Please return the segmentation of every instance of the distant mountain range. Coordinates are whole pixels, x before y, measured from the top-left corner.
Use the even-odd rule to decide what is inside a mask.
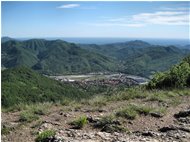
[[[15,40],[13,38],[7,37],[2,37],[1,40],[2,43],[5,42],[12,40]]]
[[[60,40],[55,40],[33,39],[22,41],[15,40],[10,38],[3,38],[2,41],[2,67],[9,68],[23,65],[29,67],[42,73],[54,75],[61,74],[76,74],[94,72],[102,72],[106,71],[115,72],[121,72],[131,74],[144,76],[148,76],[157,71],[162,71],[166,70],[173,65],[177,63],[190,52],[190,50],[186,49],[180,49],[174,46],[166,46],[152,45],[146,42],[138,40],[120,43],[106,44],[102,45],[90,44],[78,44],[70,43]]]
[[[152,45],[146,42],[138,40],[134,40],[136,41],[132,41],[123,43],[107,44],[103,45],[87,44],[80,44],[81,48],[101,54],[102,54],[119,61],[124,67],[123,72],[126,73],[139,75],[143,76],[147,76],[154,72],[167,70],[169,67],[177,63],[185,56],[190,53],[190,50],[186,49],[181,49],[174,46],[168,46]]]

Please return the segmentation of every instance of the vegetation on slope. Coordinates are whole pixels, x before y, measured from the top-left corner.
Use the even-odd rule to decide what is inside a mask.
[[[106,55],[115,59],[119,61],[119,63],[123,65],[123,68],[120,68],[120,71],[129,74],[131,74],[143,76],[147,76],[147,77],[155,72],[160,71],[164,71],[168,69],[173,65],[177,63],[189,52],[188,50],[180,49],[174,46],[164,46],[152,45],[148,43],[141,41],[135,40],[137,41],[132,41],[124,43],[120,43],[101,45],[90,44],[88,45],[80,45],[82,48],[95,52]]]
[[[190,54],[189,56],[185,58],[182,62],[178,64],[173,66],[169,71],[157,73],[149,83],[147,87],[152,89],[155,88],[171,88],[176,87],[174,88],[185,87],[190,86]]]
[[[116,61],[103,55],[96,53],[91,52],[81,48],[75,44],[66,42],[61,40],[55,40],[49,41],[41,39],[30,39],[32,40],[21,41],[11,40],[2,43],[2,66],[7,68],[14,67],[22,65],[26,66],[43,73],[50,74],[55,74],[78,73],[95,72],[99,71],[110,71],[117,70],[117,66]]]
[[[45,74],[57,75],[58,74],[77,74],[93,72],[105,71],[122,72],[124,73],[138,75],[147,77],[155,72],[160,71],[164,71],[168,69],[173,65],[179,62],[190,50],[184,49],[179,49],[173,46],[162,46],[152,45],[148,43],[139,40],[121,43],[117,43],[101,45],[91,44],[82,45],[78,45],[60,40],[55,40],[33,39],[24,41],[10,40],[2,43],[2,67],[8,68],[23,65],[38,71]]]
[[[25,103],[27,104],[41,102],[52,102],[63,101],[66,99],[70,99],[75,100],[83,98],[88,96],[86,92],[85,92],[81,89],[76,88],[76,87],[69,84],[64,84],[60,82],[50,79],[35,72],[25,67],[19,67],[15,68],[7,69],[3,71],[2,72],[2,106],[4,107],[8,107],[20,104],[21,103]]]

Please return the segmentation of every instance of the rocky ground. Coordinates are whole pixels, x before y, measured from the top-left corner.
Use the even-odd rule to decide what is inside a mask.
[[[158,113],[153,113],[150,115],[139,115],[136,119],[132,120],[121,118],[114,118],[113,120],[101,127],[96,127],[100,124],[100,119],[104,116],[108,116],[115,113],[116,110],[121,107],[128,103],[129,100],[124,101],[110,102],[103,106],[96,108],[84,104],[79,106],[74,105],[68,106],[56,105],[52,105],[48,109],[48,113],[44,115],[40,115],[39,119],[29,122],[20,122],[20,115],[21,111],[9,112],[2,112],[2,127],[1,129],[5,131],[1,138],[3,142],[33,142],[39,133],[49,129],[55,130],[56,134],[55,136],[48,139],[49,142],[148,142],[146,141],[155,142],[189,142],[190,138],[190,105],[189,103],[190,97],[185,96],[180,104],[176,105],[166,105],[167,109],[166,114],[162,115]],[[87,123],[84,127],[80,129],[76,129],[71,126],[69,122],[81,116],[87,116]],[[141,99],[136,99],[130,102],[138,104],[141,103],[149,105],[160,105],[159,103],[142,101]],[[126,131],[121,131],[124,127]]]

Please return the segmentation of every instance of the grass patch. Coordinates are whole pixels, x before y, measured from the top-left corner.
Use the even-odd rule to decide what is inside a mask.
[[[44,121],[40,120],[38,121],[32,126],[30,127],[33,128],[37,128],[43,124],[43,122]]]
[[[138,114],[136,110],[135,111],[134,106],[129,106],[125,108],[121,110],[120,109],[117,113],[116,111],[116,116],[119,117],[123,117],[131,120],[135,119]]]
[[[100,95],[98,95],[88,101],[88,104],[95,107],[101,107],[105,106],[107,101],[106,97],[102,95],[103,96]]]
[[[162,114],[164,115],[166,111],[166,109],[164,108],[154,108],[149,106],[139,105],[128,105],[128,106],[122,109],[117,112],[116,111],[116,116],[119,117],[123,117],[128,119],[131,120],[135,119],[138,115],[150,115],[152,113],[158,113],[162,115]]]
[[[3,111],[4,112],[12,112],[21,111],[28,110],[26,111],[30,110],[33,111],[38,114],[38,113],[42,115],[47,113],[49,108],[53,105],[53,104],[49,102],[45,102],[45,103],[25,104],[24,103],[18,104],[8,108],[4,108]]]
[[[70,121],[70,125],[74,126],[72,127],[76,129],[81,129],[86,125],[88,121],[87,122],[87,117],[86,116],[82,116],[80,117],[75,120],[71,122]]]
[[[150,94],[148,98],[147,97],[147,101],[154,101],[163,102],[167,102],[168,96],[164,95],[166,94],[158,93],[154,93],[156,94]]]
[[[152,114],[155,113],[153,114],[158,114],[159,116],[160,117],[166,114],[167,110],[165,107],[160,107],[162,108],[157,108],[150,112],[152,116],[154,116]]]
[[[21,109],[25,109],[21,112],[19,121],[22,122],[31,122],[36,120],[39,119],[39,115],[44,115],[48,114],[49,110],[49,108],[53,105],[50,103],[39,103],[41,104],[36,104],[26,105]]]
[[[1,129],[1,134],[3,135],[7,135],[8,134],[16,128],[12,127],[8,127],[4,125],[3,125]]]
[[[44,131],[38,135],[36,139],[35,138],[35,142],[49,142],[50,140],[49,139],[54,137],[56,133],[54,130],[46,130]]]
[[[168,103],[173,106],[179,106],[177,105],[181,104],[182,101],[180,97],[175,97],[177,98],[170,99]]]
[[[19,121],[22,122],[31,122],[35,120],[39,119],[39,118],[36,114],[28,112],[29,111],[25,111],[21,113],[20,116]]]
[[[142,105],[136,106],[134,104],[133,109],[137,112],[139,113],[137,114],[141,114],[146,115],[150,114],[150,112],[154,111],[154,108],[147,106],[140,106]]]

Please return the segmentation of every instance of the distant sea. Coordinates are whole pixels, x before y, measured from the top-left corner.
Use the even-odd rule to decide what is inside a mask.
[[[50,38],[44,38],[42,39],[51,40],[59,39],[69,42],[84,44],[107,44],[112,43],[125,42],[133,40],[140,40],[145,41],[151,44],[164,45],[178,45],[183,46],[189,44],[190,44],[190,40],[188,39],[162,39],[146,38],[88,38],[82,37],[84,38],[72,37],[74,38],[66,37],[54,37]],[[30,38],[18,38],[21,40],[32,39]]]

